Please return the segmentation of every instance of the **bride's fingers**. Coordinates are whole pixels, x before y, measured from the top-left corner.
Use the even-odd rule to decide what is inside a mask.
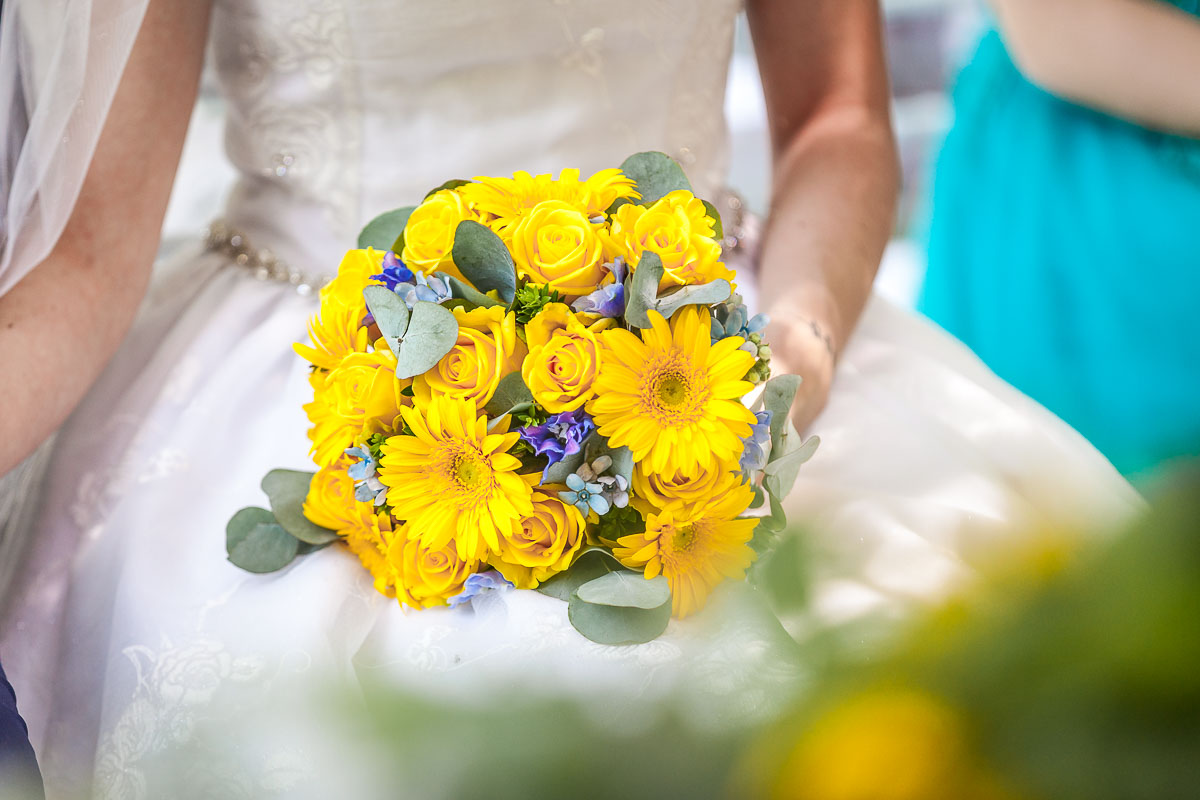
[[[811,325],[805,322],[773,322],[766,333],[772,349],[771,370],[773,375],[794,374],[801,376],[802,382],[791,410],[791,417],[797,430],[803,434],[825,407],[832,382],[834,371],[833,357],[825,341],[812,333]]]

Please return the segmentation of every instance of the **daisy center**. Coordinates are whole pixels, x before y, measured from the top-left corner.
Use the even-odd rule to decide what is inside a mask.
[[[461,488],[472,490],[479,488],[491,479],[491,470],[480,458],[478,454],[467,451],[459,454],[455,457],[452,467],[452,472],[455,480]]]
[[[690,525],[685,527],[675,529],[671,541],[672,549],[678,552],[684,552],[690,550],[696,539],[696,532],[695,527]]]
[[[690,385],[683,375],[676,373],[668,373],[661,378],[657,390],[658,398],[662,404],[670,408],[678,407],[686,401],[690,393]]]

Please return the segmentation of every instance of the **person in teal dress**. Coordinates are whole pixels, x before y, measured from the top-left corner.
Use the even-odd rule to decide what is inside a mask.
[[[1145,476],[1167,462],[1200,455],[1200,138],[1200,0],[993,0],[996,26],[983,37],[954,89],[955,119],[937,162],[928,245],[928,270],[919,305],[928,316],[972,348],[995,372],[1073,425],[1129,477]]]

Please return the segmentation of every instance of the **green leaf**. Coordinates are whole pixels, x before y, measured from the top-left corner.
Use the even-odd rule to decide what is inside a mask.
[[[533,401],[533,397],[524,382],[520,372],[512,372],[501,379],[492,398],[485,406],[485,411],[490,419],[494,420],[519,410],[523,410],[531,405]]]
[[[792,433],[785,438],[784,451],[777,455],[774,451],[764,471],[764,484],[770,493],[782,500],[791,492],[799,473],[800,467],[813,456],[820,444],[819,437],[813,436],[803,443],[799,443],[799,434],[794,433],[794,429],[789,420],[788,427]]]
[[[703,200],[706,211],[713,220],[714,224],[714,233],[713,238],[720,243],[724,238],[722,218],[715,206],[707,200]]]
[[[403,232],[409,217],[415,208],[410,206],[386,212],[372,219],[363,229],[360,233],[357,242],[360,249],[371,247],[375,249],[387,251],[393,249],[394,244]],[[402,249],[395,251],[398,255]]]
[[[536,590],[541,593],[568,602],[575,591],[584,584],[604,575],[623,569],[619,561],[607,550],[596,547],[585,549],[567,570],[542,583]]]
[[[750,509],[759,509],[765,502],[765,494],[761,486],[755,485],[752,487],[754,494],[753,498],[749,506]]]
[[[455,346],[458,334],[458,324],[452,312],[435,303],[419,301],[413,307],[408,328],[395,353],[397,358],[396,375],[400,378],[410,378],[423,373],[430,369]]]
[[[423,199],[427,199],[442,190],[451,190],[463,185],[471,183],[472,181],[461,179],[451,179],[426,193]]]
[[[584,451],[581,450],[573,454],[567,455],[562,459],[549,467],[542,482],[543,484],[552,483],[560,484],[565,482],[567,477],[578,469],[584,461]]]
[[[232,517],[227,525],[227,551],[229,560],[235,565],[249,572],[260,574],[277,571],[287,566],[297,556],[300,541],[285,530],[276,520],[271,512],[261,508],[251,507],[241,509]]]
[[[789,421],[791,407],[803,379],[799,375],[784,374],[770,379],[766,384],[762,398],[766,409],[772,412],[772,419],[770,427],[772,454],[771,459],[783,454],[785,431],[785,427]]]
[[[497,290],[501,299],[506,303],[513,303],[516,287],[516,268],[510,253],[498,236],[482,224],[469,220],[463,220],[456,228],[452,253],[454,263],[466,279],[481,293]]]
[[[409,326],[410,313],[406,304],[400,297],[383,285],[369,285],[363,289],[364,300],[388,346],[395,355],[399,356],[399,346]]]
[[[631,645],[652,641],[664,632],[669,622],[672,608],[669,601],[658,608],[650,609],[591,604],[574,595],[568,603],[568,617],[573,627],[589,640],[606,645]]]
[[[807,566],[809,559],[801,536],[791,535],[779,540],[755,565],[751,575],[756,588],[762,591],[773,611],[779,616],[801,610],[808,605],[810,582]]]
[[[269,472],[262,480],[261,487],[269,498],[271,509],[276,521],[290,534],[302,542],[312,545],[322,545],[336,540],[337,534],[333,531],[313,523],[303,515],[303,504],[308,493],[312,477],[316,473],[282,469],[276,469]]]
[[[771,514],[759,518],[759,525],[765,532],[772,533],[777,533],[785,529],[787,525],[786,514],[783,508],[781,500],[768,489],[768,496]],[[759,538],[756,532],[755,539]],[[752,547],[754,542],[752,539]]]
[[[631,285],[627,291],[625,318],[629,324],[639,328],[649,328],[651,324],[646,312],[655,307],[659,285],[663,275],[663,266],[660,258],[656,253],[645,251],[631,277]]]
[[[655,300],[653,307],[665,318],[669,318],[678,310],[687,305],[700,305],[707,306],[722,302],[728,299],[732,293],[732,288],[728,281],[722,279],[718,279],[709,283],[704,284],[683,286]]]
[[[691,191],[692,187],[681,167],[673,159],[661,152],[650,151],[632,155],[622,163],[621,170],[636,182],[638,191],[641,196],[639,204],[647,206],[673,191],[683,189]]]
[[[627,570],[620,570],[609,573],[585,583],[575,590],[575,596],[587,603],[599,605],[645,609],[655,609],[671,601],[670,586],[663,575],[648,580],[641,574]]]
[[[450,288],[452,297],[464,300],[476,307],[484,307],[501,306],[505,304],[484,294],[458,278],[441,273],[441,276],[446,279]]]

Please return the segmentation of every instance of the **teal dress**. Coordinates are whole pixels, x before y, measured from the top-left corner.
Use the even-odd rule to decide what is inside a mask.
[[[955,122],[938,157],[928,244],[928,271],[920,302],[922,311],[974,350],[997,374],[1050,409],[1090,439],[1122,472],[1136,477],[1170,460],[1200,456],[1200,141],[1155,132],[1052,96],[1026,81],[1014,67],[997,32],[986,34],[955,88]],[[1176,0],[1175,5],[1200,16],[1200,0]]]

